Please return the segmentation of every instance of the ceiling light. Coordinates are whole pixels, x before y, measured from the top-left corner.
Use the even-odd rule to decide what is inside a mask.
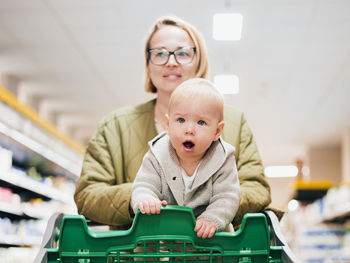
[[[238,76],[231,74],[233,75],[216,75],[214,78],[214,83],[215,85],[222,94],[238,94],[239,92],[239,80]]]
[[[298,173],[298,170],[296,166],[269,166],[265,168],[265,175],[268,177],[296,177]]]
[[[214,14],[213,19],[213,38],[216,40],[240,40],[241,38],[242,24],[243,17],[241,14],[237,13],[221,13],[219,14]]]

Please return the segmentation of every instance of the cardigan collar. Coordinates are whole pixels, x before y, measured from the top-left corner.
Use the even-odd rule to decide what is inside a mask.
[[[161,167],[168,184],[175,198],[179,205],[183,205],[184,201],[183,190],[184,186],[181,174],[181,167],[175,150],[171,145],[169,136],[164,132],[156,136],[153,140],[149,142],[150,148],[152,152],[158,161]],[[198,168],[198,172],[196,177],[194,180],[191,191],[197,188],[208,180],[211,176],[217,172],[224,163],[227,155],[227,150],[222,142],[220,137],[218,141],[213,142],[205,154]]]

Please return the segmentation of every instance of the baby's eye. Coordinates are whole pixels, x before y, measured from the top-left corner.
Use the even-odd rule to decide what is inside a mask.
[[[206,122],[202,120],[199,120],[197,123],[202,126],[207,124],[206,123]]]
[[[176,120],[180,123],[184,123],[185,121],[185,119],[181,117]]]

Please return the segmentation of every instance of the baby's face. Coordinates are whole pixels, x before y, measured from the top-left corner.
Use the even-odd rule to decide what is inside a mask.
[[[180,159],[184,159],[193,158],[197,160],[201,159],[204,154],[213,141],[217,140],[221,133],[223,126],[223,122],[220,122],[220,114],[217,105],[210,98],[196,98],[190,101],[178,99],[175,102],[172,106],[168,118],[168,132],[171,142],[177,153]]]

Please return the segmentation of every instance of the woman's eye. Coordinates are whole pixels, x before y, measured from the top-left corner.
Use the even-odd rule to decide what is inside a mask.
[[[207,124],[206,123],[206,122],[202,120],[199,120],[197,123],[202,126]]]
[[[180,123],[184,123],[185,121],[185,119],[183,118],[179,118],[176,120]]]
[[[162,57],[166,56],[165,52],[159,52],[155,54],[157,57]]]
[[[188,53],[184,51],[180,51],[182,52],[178,52],[177,55],[182,57],[187,56],[188,56]]]

